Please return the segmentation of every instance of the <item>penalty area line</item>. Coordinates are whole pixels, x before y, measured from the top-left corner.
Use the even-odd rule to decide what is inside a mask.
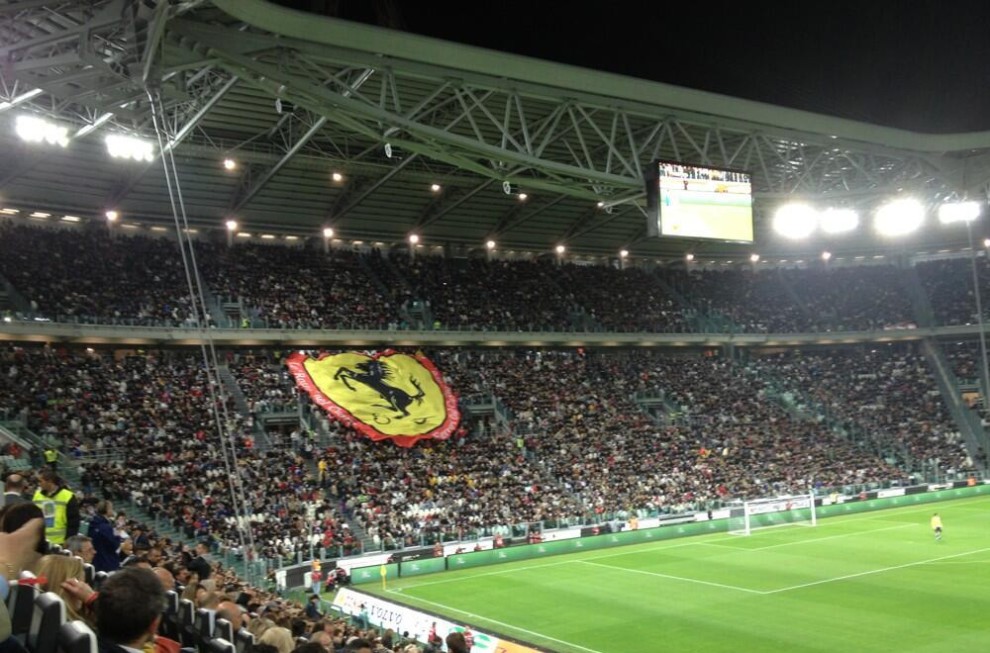
[[[585,651],[589,653],[603,653],[600,651],[576,644],[569,641],[556,638],[541,633],[516,626],[480,615],[462,610],[451,606],[419,597],[413,597],[416,602],[420,602],[434,606],[448,612],[456,613],[470,618],[476,621],[482,621],[497,625],[498,627],[554,642]],[[385,590],[389,593],[399,593],[394,590]]]
[[[612,570],[645,575],[679,581],[710,586],[722,589],[726,589],[755,594],[764,594],[763,591],[753,589],[690,578],[642,570],[603,564],[585,560],[575,561],[584,564]]]
[[[939,562],[990,551],[990,547],[924,560],[887,567],[810,582],[772,590],[761,592],[762,594],[769,595],[845,580],[867,576]]]

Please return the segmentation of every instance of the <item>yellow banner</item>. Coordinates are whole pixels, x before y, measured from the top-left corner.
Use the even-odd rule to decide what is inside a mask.
[[[291,355],[287,363],[299,387],[307,391],[313,400],[337,420],[355,428],[375,440],[389,439],[401,446],[410,446],[421,438],[446,439],[456,430],[460,419],[456,397],[431,361],[421,354],[404,354],[389,350],[371,354],[356,352],[323,355],[315,359],[300,353]]]

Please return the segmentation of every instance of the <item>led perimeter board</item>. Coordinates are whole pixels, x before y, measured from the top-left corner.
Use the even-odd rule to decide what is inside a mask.
[[[650,236],[678,237],[749,243],[754,240],[751,177],[745,172],[664,161],[659,161],[650,165],[646,176],[648,231]]]

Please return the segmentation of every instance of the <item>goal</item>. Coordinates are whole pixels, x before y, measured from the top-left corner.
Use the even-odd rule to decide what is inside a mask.
[[[793,525],[804,526],[817,526],[815,502],[812,494],[757,499],[744,502],[741,508],[732,509],[729,525],[729,533],[737,535],[750,535],[754,530],[773,527]]]

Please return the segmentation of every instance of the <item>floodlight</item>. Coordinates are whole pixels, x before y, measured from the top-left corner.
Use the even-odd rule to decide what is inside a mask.
[[[962,202],[946,202],[940,205],[938,211],[938,216],[939,220],[942,224],[961,223],[966,223],[974,221],[980,216],[982,208],[980,203],[975,201],[966,201]]]
[[[225,224],[228,231],[232,232],[238,229],[238,221],[231,219],[227,220]]]
[[[826,262],[830,260],[832,256],[831,252],[827,251],[824,251],[821,255],[822,260]]]
[[[621,249],[619,253],[620,258],[624,258],[628,257],[629,253],[627,249]]]
[[[528,195],[525,193],[519,193],[518,198],[520,201],[524,201],[528,199]]]
[[[0,112],[4,111],[29,100],[43,93],[43,89],[37,88],[6,101],[0,102]]]
[[[333,172],[332,175],[332,181],[340,183],[343,179],[343,175],[339,172]]]
[[[152,143],[138,138],[120,134],[108,134],[105,138],[107,149],[111,157],[116,158],[132,159],[136,161],[145,161],[150,162],[154,160],[154,147]]]
[[[418,244],[420,240],[420,238],[417,234],[413,233],[415,234],[410,234],[408,238],[410,243],[414,245]]]
[[[223,166],[226,170],[231,171],[235,170],[237,167],[237,162],[230,158],[225,158],[223,162]]]
[[[566,250],[565,246],[562,244],[556,246],[555,250],[558,255],[559,255],[563,254]]]
[[[990,238],[986,238],[983,243],[985,248],[990,248]]]
[[[819,223],[822,231],[828,234],[839,234],[854,230],[859,225],[859,215],[855,210],[839,208],[829,208],[820,214],[819,219]]]
[[[85,136],[94,131],[114,117],[114,113],[105,113],[92,123],[84,125],[73,135],[72,139],[77,139]]]
[[[433,183],[430,188],[432,192],[438,192],[441,190],[441,186],[437,183]]]
[[[68,128],[35,116],[23,115],[16,118],[15,131],[22,140],[31,143],[44,143],[66,147],[69,141]]]
[[[493,240],[489,240],[486,242],[486,246],[488,250],[494,250],[496,246],[496,242]]]
[[[601,201],[597,202],[597,207],[599,208],[603,208],[605,207],[605,203],[604,201]]]
[[[755,254],[751,254],[749,258],[750,262],[755,263],[759,262],[760,258],[759,254],[753,253]]]
[[[333,228],[329,227],[327,227],[322,230],[323,237],[328,239],[333,237],[335,232],[334,232]]]
[[[693,261],[694,259],[694,254],[690,253],[687,253],[685,256],[685,260],[689,262]]]
[[[108,221],[112,223],[115,222],[119,219],[119,212],[115,210],[108,210],[105,212],[105,216]]]
[[[790,239],[800,239],[807,238],[814,230],[818,221],[817,211],[809,205],[801,203],[791,203],[779,207],[774,215],[772,224],[774,231],[780,235]]]
[[[874,228],[880,235],[894,237],[906,235],[920,228],[924,220],[925,212],[924,207],[919,201],[909,198],[897,200],[893,200],[882,206],[877,210],[874,219]]]

